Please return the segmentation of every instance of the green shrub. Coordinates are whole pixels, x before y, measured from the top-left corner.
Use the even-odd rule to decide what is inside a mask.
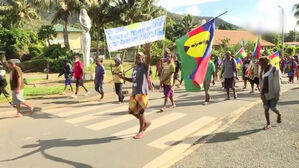
[[[29,55],[29,50],[30,46],[35,45],[40,43],[40,40],[39,40],[36,32],[22,29],[7,29],[3,28],[5,29],[0,29],[0,42],[1,40],[0,46],[0,50],[4,50],[6,53],[6,58],[9,59],[17,58],[18,59],[23,60],[23,55]]]
[[[58,72],[62,70],[64,66],[64,62],[67,61],[71,63],[73,62],[74,56],[75,55],[80,55],[78,56],[82,57],[82,55],[78,53],[73,52],[67,48],[65,47],[61,47],[61,45],[59,44],[54,44],[56,45],[52,45],[46,48],[43,55],[43,59],[50,63],[50,70],[56,72]]]

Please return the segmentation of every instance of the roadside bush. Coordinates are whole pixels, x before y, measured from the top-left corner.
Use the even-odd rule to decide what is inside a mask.
[[[64,62],[67,61],[71,63],[73,62],[73,59],[74,55],[78,55],[82,58],[82,54],[77,53],[73,52],[67,48],[65,47],[61,47],[61,45],[59,44],[54,44],[56,45],[52,45],[45,49],[44,54],[42,55],[45,60],[49,63],[50,63],[50,70],[56,72],[58,72],[62,70],[64,66]]]
[[[27,55],[30,54],[29,50],[30,46],[39,44],[41,42],[38,38],[37,33],[32,31],[21,29],[0,29],[0,50],[4,50],[6,53],[6,59],[18,59],[23,60],[23,55]]]

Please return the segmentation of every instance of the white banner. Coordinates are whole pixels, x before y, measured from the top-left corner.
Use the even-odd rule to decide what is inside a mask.
[[[139,45],[164,39],[164,28],[165,16],[162,16],[148,21],[137,23],[130,25],[116,28],[106,29],[105,30],[105,34],[107,42],[109,52],[131,47]]]

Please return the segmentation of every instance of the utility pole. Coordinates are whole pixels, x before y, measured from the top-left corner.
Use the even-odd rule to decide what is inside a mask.
[[[282,31],[282,49],[281,54],[283,59],[284,55],[284,7],[283,9],[280,5],[277,7],[281,8],[281,13],[282,11],[281,16]]]

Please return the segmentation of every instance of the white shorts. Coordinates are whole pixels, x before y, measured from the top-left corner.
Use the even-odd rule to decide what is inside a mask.
[[[23,90],[20,90],[20,91],[17,95],[15,91],[12,91],[12,104],[14,105],[18,105],[22,104],[23,101],[24,103],[23,94]]]

